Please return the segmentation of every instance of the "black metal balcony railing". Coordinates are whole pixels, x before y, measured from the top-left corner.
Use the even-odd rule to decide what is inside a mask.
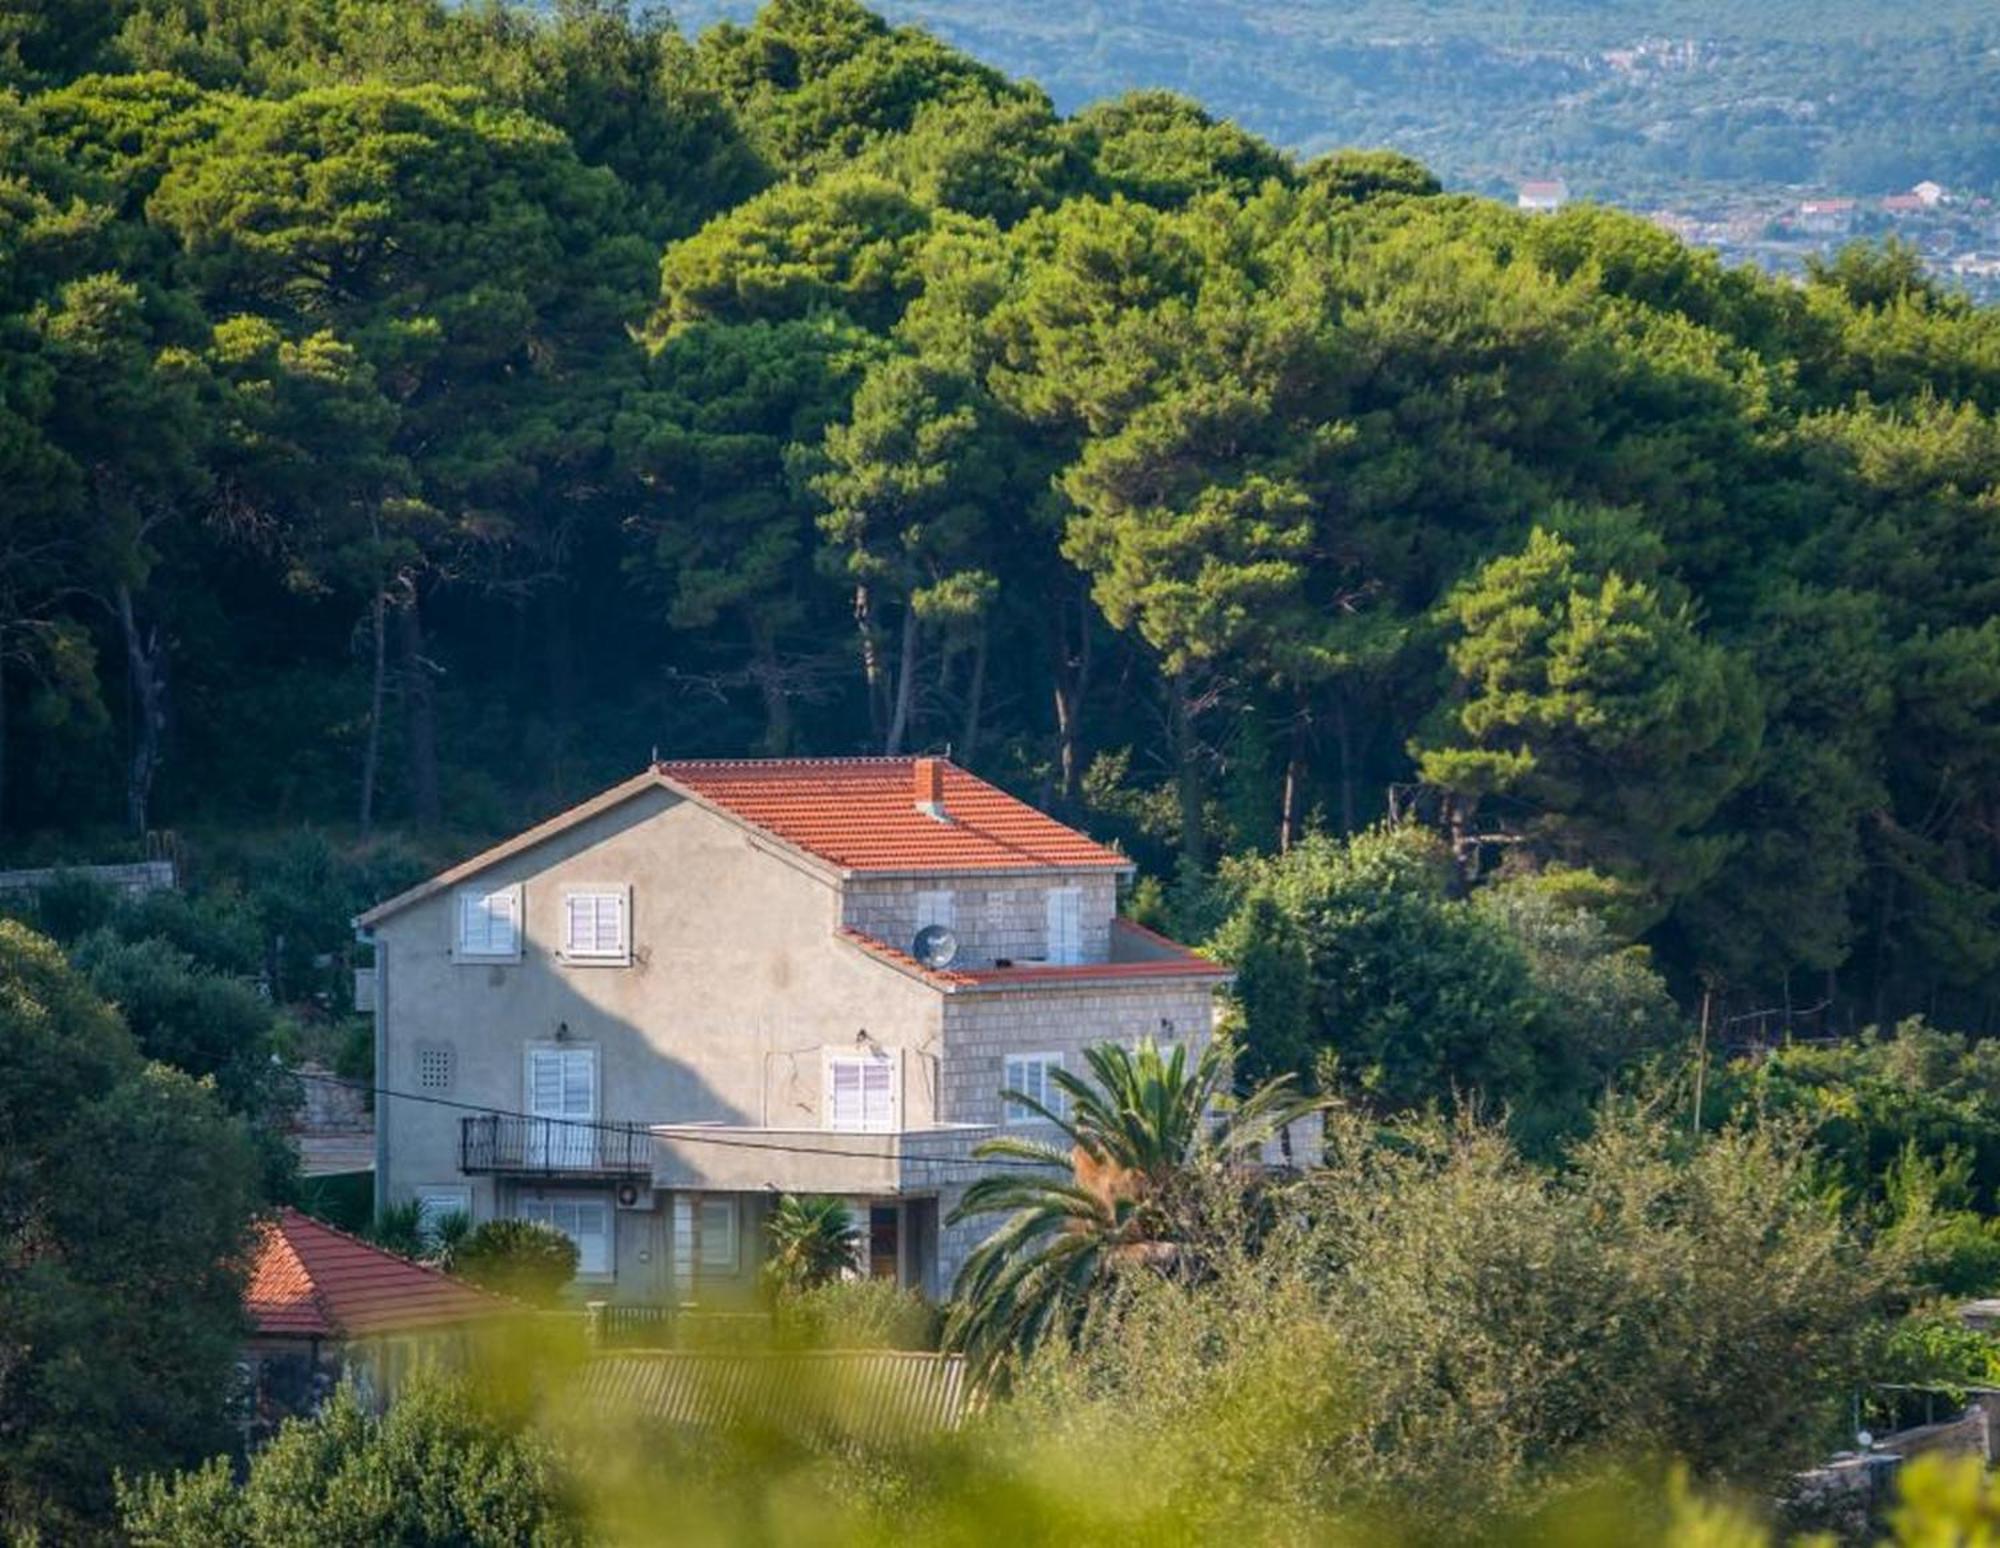
[[[461,1170],[466,1173],[554,1173],[608,1176],[650,1176],[652,1169],[652,1140],[649,1130],[638,1124],[581,1123],[556,1119],[479,1114],[461,1120]]]

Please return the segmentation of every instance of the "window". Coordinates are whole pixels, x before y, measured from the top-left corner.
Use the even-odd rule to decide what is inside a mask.
[[[1009,1055],[1004,1061],[1004,1089],[1021,1093],[1059,1116],[1064,1113],[1064,1093],[1050,1078],[1051,1071],[1063,1069],[1063,1056],[1059,1053]],[[1044,1122],[1041,1116],[1023,1103],[1010,1099],[1005,1102],[1004,1121],[1008,1124]]]
[[[418,1186],[415,1194],[418,1216],[418,1235],[427,1244],[435,1245],[441,1224],[447,1217],[454,1215],[470,1217],[471,1209],[470,1187],[463,1185]]]
[[[827,1063],[827,1126],[837,1129],[889,1131],[896,1126],[896,1060],[888,1054],[828,1057]]]
[[[703,1270],[734,1273],[738,1268],[737,1203],[733,1198],[702,1198],[699,1208],[699,1265]]]
[[[520,957],[521,888],[515,885],[491,891],[468,890],[458,893],[456,956],[465,961],[513,961]]]
[[[921,891],[916,894],[916,907],[915,928],[919,931],[934,925],[950,930],[956,930],[956,896],[951,890]]]
[[[1046,895],[1047,940],[1046,957],[1051,964],[1075,964],[1081,962],[1081,891],[1077,888],[1050,889]]]
[[[567,892],[564,901],[563,953],[567,959],[587,962],[628,963],[630,959],[629,920],[629,889],[602,889]]]
[[[578,1275],[599,1278],[611,1277],[613,1273],[612,1230],[612,1209],[607,1200],[559,1197],[521,1201],[517,1206],[517,1218],[545,1223],[570,1238],[578,1248]]]
[[[598,1132],[591,1120],[597,1116],[598,1070],[597,1048],[591,1047],[534,1046],[526,1050],[525,1106],[532,1120],[526,1126],[526,1164],[539,1168],[589,1168],[596,1165]]]
[[[597,1096],[597,1049],[593,1047],[533,1047],[527,1051],[527,1105],[531,1116],[590,1120],[595,1117]]]
[[[419,1090],[448,1091],[451,1087],[453,1071],[453,1050],[448,1044],[420,1044],[415,1048],[416,1080]]]

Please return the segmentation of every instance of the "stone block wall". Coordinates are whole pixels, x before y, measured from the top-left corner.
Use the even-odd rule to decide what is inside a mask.
[[[1111,924],[1116,911],[1116,877],[1097,871],[1048,876],[966,875],[944,878],[850,880],[843,888],[842,924],[873,936],[898,950],[908,951],[920,926],[919,893],[947,891],[953,895],[952,926],[960,947],[954,967],[987,968],[1002,960],[1024,963],[1045,960],[1048,950],[1047,894],[1054,887],[1074,887],[1080,891],[1080,944],[1083,963],[1109,961]]]
[[[943,1051],[938,1068],[939,1119],[956,1123],[1003,1124],[1004,1063],[1008,1055],[1058,1053],[1068,1071],[1084,1071],[1083,1048],[1110,1040],[1132,1046],[1148,1036],[1199,1050],[1214,1033],[1214,997],[1210,984],[1182,981],[1058,989],[1042,987],[955,994],[946,999]],[[939,1283],[948,1290],[968,1254],[1001,1223],[996,1218],[940,1226]],[[1002,1129],[1031,1137],[1050,1134],[1047,1124],[1031,1123]],[[955,1190],[940,1199],[941,1223],[957,1201]]]

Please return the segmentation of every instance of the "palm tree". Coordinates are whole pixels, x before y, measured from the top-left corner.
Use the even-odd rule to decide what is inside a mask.
[[[786,1195],[780,1199],[765,1224],[771,1248],[764,1270],[772,1287],[797,1292],[830,1282],[857,1265],[858,1234],[845,1201],[836,1197]]]
[[[1023,1162],[1036,1169],[990,1173],[971,1184],[948,1222],[1004,1212],[1008,1220],[968,1257],[957,1279],[946,1337],[987,1373],[1009,1352],[1025,1352],[1053,1333],[1070,1334],[1092,1296],[1113,1274],[1140,1264],[1169,1272],[1186,1260],[1179,1204],[1186,1182],[1201,1170],[1243,1158],[1289,1122],[1320,1105],[1290,1089],[1290,1075],[1267,1081],[1232,1106],[1217,1108],[1229,1073],[1224,1047],[1211,1042],[1190,1068],[1184,1047],[1162,1052],[1149,1038],[1135,1050],[1107,1042],[1084,1050],[1092,1081],[1060,1069],[1048,1074],[1063,1096],[1052,1108],[1017,1090],[1002,1093],[1056,1127],[1065,1144],[1005,1135],[981,1142],[974,1158]]]

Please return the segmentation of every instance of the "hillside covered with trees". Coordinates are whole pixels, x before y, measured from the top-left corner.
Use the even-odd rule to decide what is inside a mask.
[[[922,25],[984,59],[1043,84],[1065,110],[1141,85],[1178,89],[1280,144],[1308,154],[1350,145],[1389,146],[1422,159],[1450,186],[1511,195],[1514,179],[1564,174],[1577,194],[1638,208],[1739,190],[1803,184],[1864,195],[1899,192],[1928,177],[1972,193],[2000,192],[2000,21],[1978,0],[1890,8],[1857,0],[1745,5],[1706,0],[1347,0],[1099,0],[1067,7],[1034,0],[883,0],[885,16]],[[673,9],[683,23],[749,19],[756,0],[692,0]]]
[[[319,826],[446,848],[510,830],[665,753],[845,754],[936,748],[1128,846],[1164,885],[1140,901],[1200,934],[1288,884],[1253,869],[1303,835],[1413,816],[1442,836],[1441,902],[1495,876],[1594,904],[1613,942],[1645,941],[1686,1005],[1709,987],[1736,1009],[1827,1005],[1824,1022],[1990,1027],[2000,980],[2000,317],[1932,289],[1907,253],[1854,249],[1799,287],[1728,269],[1636,220],[1588,208],[1541,220],[1439,187],[1423,166],[1379,151],[1295,159],[1185,99],[1149,92],[1059,115],[1041,90],[843,0],[786,0],[696,38],[581,0],[540,21],[517,11],[317,0],[0,4],[0,726],[0,847],[21,861],[104,854],[112,835]]]

